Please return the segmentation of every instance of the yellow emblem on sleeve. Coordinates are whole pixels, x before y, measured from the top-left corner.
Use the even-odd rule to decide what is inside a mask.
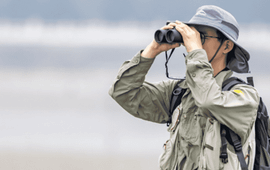
[[[244,94],[241,90],[240,90],[232,90],[235,92],[239,94],[245,95]]]

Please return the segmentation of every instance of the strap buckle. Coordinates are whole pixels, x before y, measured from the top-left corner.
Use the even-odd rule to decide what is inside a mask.
[[[224,164],[227,163],[228,163],[228,159],[227,148],[226,136],[225,138],[226,134],[226,130],[222,127],[220,128],[222,128],[221,133],[221,152],[220,156],[221,160]]]
[[[169,127],[171,123],[171,117],[169,121],[167,121],[166,125],[167,123],[167,127]]]
[[[228,163],[228,157],[227,153],[221,153],[220,156],[221,159],[224,164],[227,163]]]
[[[234,147],[236,152],[241,152],[242,150],[242,145],[240,141],[238,140],[236,141],[234,141]]]

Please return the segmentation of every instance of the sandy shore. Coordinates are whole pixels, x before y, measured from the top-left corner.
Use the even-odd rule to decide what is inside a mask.
[[[157,170],[158,168],[157,162],[158,158],[157,155],[109,155],[111,156],[100,154],[74,153],[69,152],[63,153],[65,152],[31,152],[23,151],[25,152],[9,151],[1,151],[0,156],[0,169],[7,170],[109,170],[138,170],[142,169],[153,170]]]

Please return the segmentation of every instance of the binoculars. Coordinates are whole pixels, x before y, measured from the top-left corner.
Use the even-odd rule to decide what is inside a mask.
[[[154,35],[155,41],[159,43],[166,43],[170,44],[177,43],[183,43],[183,39],[181,34],[174,28],[172,29],[165,30],[161,29],[157,30]],[[166,24],[167,26],[169,22],[167,22]]]

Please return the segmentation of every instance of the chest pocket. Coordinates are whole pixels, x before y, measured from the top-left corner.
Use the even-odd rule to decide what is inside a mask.
[[[192,145],[200,146],[201,145],[202,137],[202,129],[201,125],[202,121],[206,121],[205,120],[198,112],[199,109],[195,106],[193,111],[192,109],[187,112],[183,112],[181,116],[180,128],[179,131],[182,138],[187,142]]]

